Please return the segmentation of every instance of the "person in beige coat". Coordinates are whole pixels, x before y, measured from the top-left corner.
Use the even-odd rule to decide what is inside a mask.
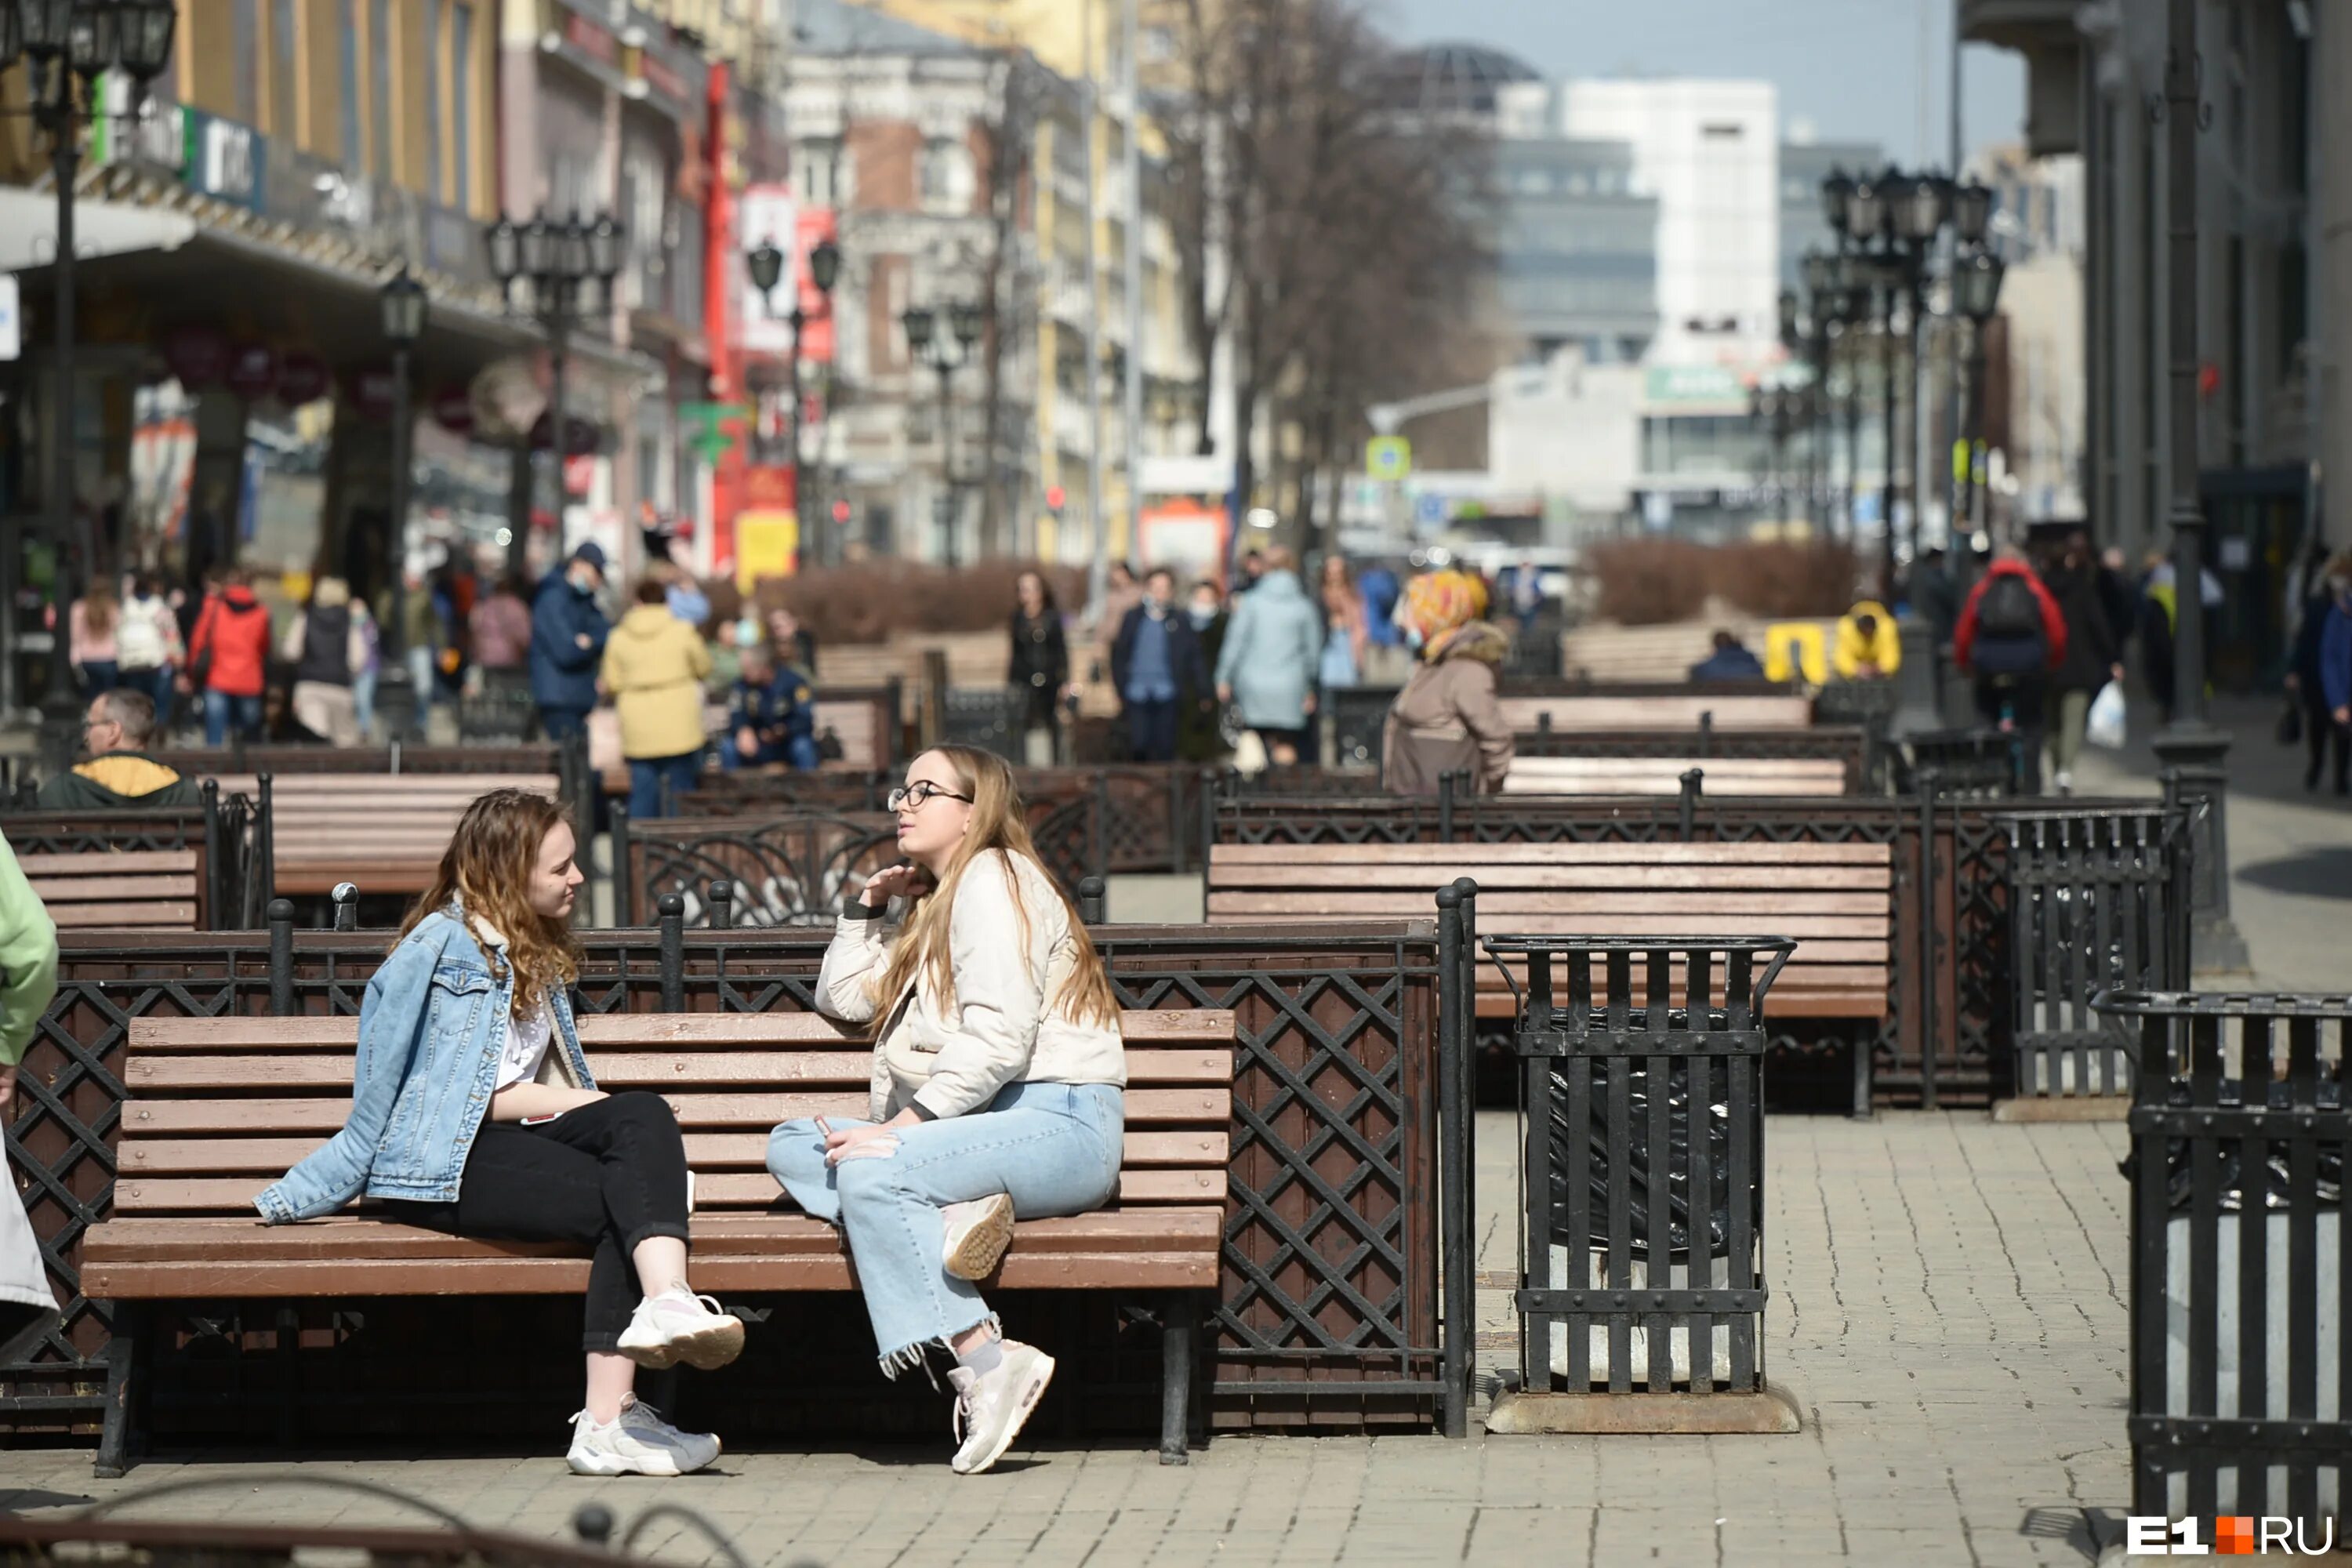
[[[619,718],[622,752],[631,771],[630,816],[640,821],[661,815],[665,800],[692,788],[700,771],[705,745],[703,684],[713,668],[710,655],[697,629],[676,617],[667,607],[667,585],[650,577],[636,585],[634,605],[607,639],[602,661],[602,684],[614,700]]]
[[[1497,667],[1509,651],[1509,635],[1487,622],[1471,621],[1423,638],[1423,659],[1391,708],[1383,731],[1383,788],[1393,795],[1438,795],[1442,777],[1449,772],[1469,770],[1477,793],[1498,793],[1515,755],[1514,736],[1497,699]]]

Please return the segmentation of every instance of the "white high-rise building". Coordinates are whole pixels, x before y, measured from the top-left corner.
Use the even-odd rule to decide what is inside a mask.
[[[1557,88],[1558,131],[1569,138],[1629,143],[1636,186],[1657,200],[1656,253],[1659,334],[1648,358],[1655,364],[1750,364],[1771,354],[1777,341],[1777,296],[1780,286],[1779,121],[1776,88],[1769,82],[1690,79],[1574,80]]]

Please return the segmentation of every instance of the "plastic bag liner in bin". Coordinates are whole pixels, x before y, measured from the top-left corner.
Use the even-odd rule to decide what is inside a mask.
[[[2242,1142],[2231,1138],[2214,1140],[2222,1213],[2240,1213],[2244,1208],[2246,1182],[2242,1165]],[[2191,1139],[2171,1138],[2166,1143],[2168,1204],[2170,1211],[2186,1213],[2191,1208],[2193,1185]],[[2341,1144],[2324,1141],[2316,1150],[2316,1196],[2320,1208],[2340,1208],[2343,1201],[2344,1160]],[[2287,1210],[2291,1183],[2284,1142],[2273,1139],[2265,1169],[2263,1202],[2267,1211]],[[2221,1108],[2237,1109],[2244,1104],[2245,1080],[2227,1078],[2218,1084],[2216,1101]],[[2274,1081],[2267,1085],[2269,1109],[2284,1111],[2299,1109],[2291,1082]],[[2316,1083],[2316,1108],[2329,1112],[2342,1110],[2344,1102],[2342,1085],[2324,1080]],[[2166,1104],[2171,1108],[2193,1108],[2189,1083],[2176,1079],[2167,1085]],[[2132,1175],[2136,1153],[2118,1163],[2126,1176]]]
[[[1575,1167],[1565,1072],[1556,1068],[1549,1075],[1549,1199],[1555,1219],[1552,1244],[1572,1249],[1605,1249],[1609,1244],[1610,1190],[1613,1168],[1609,1145],[1609,1096],[1612,1073],[1624,1073],[1627,1079],[1627,1218],[1631,1258],[1649,1256],[1651,1181],[1650,1096],[1654,1089],[1648,1058],[1592,1058],[1586,1169],[1590,1172],[1589,1236],[1573,1236],[1567,1221],[1570,1173]],[[1668,1236],[1673,1258],[1686,1259],[1690,1244],[1688,1164],[1692,1122],[1690,1057],[1670,1057],[1664,1085],[1668,1106]],[[1705,1106],[1708,1171],[1707,1257],[1728,1256],[1730,1106],[1716,1098]],[[1760,1230],[1763,1211],[1760,1170],[1750,1170],[1748,1197],[1752,1226]],[[1727,1075],[1717,1058],[1702,1058],[1713,1068],[1712,1080],[1718,1094],[1728,1092]],[[1688,1027],[1687,1012],[1677,1008],[1670,1015],[1670,1027]],[[1726,1027],[1719,1016],[1711,1026]]]

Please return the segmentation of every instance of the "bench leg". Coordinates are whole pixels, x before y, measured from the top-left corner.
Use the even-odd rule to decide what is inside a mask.
[[[146,1311],[142,1303],[119,1301],[113,1304],[114,1331],[108,1346],[105,1394],[101,1436],[92,1470],[96,1479],[110,1479],[121,1478],[131,1466],[131,1443],[138,1381],[141,1340],[145,1331]]]
[[[1170,1299],[1163,1322],[1163,1409],[1160,1460],[1163,1465],[1187,1464],[1193,1353],[1197,1330],[1195,1297],[1190,1292],[1179,1292]]]
[[[1869,1120],[1873,1113],[1874,1073],[1874,1049],[1866,1028],[1858,1027],[1854,1033],[1852,1045],[1853,1105],[1850,1117],[1854,1120]]]

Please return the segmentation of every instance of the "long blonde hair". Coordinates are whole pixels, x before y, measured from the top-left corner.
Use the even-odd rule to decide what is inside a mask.
[[[399,933],[404,940],[425,917],[456,905],[467,918],[493,926],[506,940],[505,959],[514,966],[513,1015],[521,1018],[536,1009],[552,992],[568,986],[578,978],[581,949],[569,923],[542,916],[529,903],[528,889],[544,838],[557,826],[569,824],[568,813],[551,797],[519,788],[500,788],[478,796],[464,811],[432,884],[405,918]],[[502,983],[508,978],[499,952],[483,942],[494,975]]]
[[[1115,1026],[1119,1008],[1106,969],[1074,905],[1042,862],[1028,830],[1021,799],[1010,765],[994,754],[964,746],[944,745],[929,749],[950,764],[962,793],[971,797],[971,823],[934,889],[916,900],[914,913],[898,937],[874,990],[877,1032],[887,1025],[888,1005],[919,976],[929,983],[940,1008],[952,1008],[954,993],[950,936],[955,898],[970,865],[991,850],[1034,865],[1064,904],[1077,958],[1058,995],[1045,998],[1046,1010],[1076,1022]],[[1006,879],[1025,950],[1034,931],[1016,867],[1007,867]]]

